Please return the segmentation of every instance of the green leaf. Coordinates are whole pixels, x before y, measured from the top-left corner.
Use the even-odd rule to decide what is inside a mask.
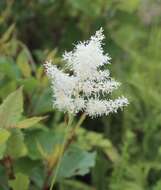
[[[161,181],[159,180],[154,187],[153,190],[160,190],[161,188]]]
[[[28,190],[29,186],[29,181],[30,183],[29,178],[29,177],[21,173],[17,173],[16,176],[17,177],[13,180],[10,180],[9,182],[9,186],[14,190]]]
[[[12,57],[2,56],[1,54],[0,61],[0,76],[4,76],[13,80],[15,80],[15,77],[17,80],[20,76],[20,72],[18,67],[15,63]]]
[[[6,149],[6,143],[10,135],[10,131],[9,133],[8,131],[4,129],[0,129],[0,159],[2,159],[5,151]]]
[[[93,190],[93,188],[84,183],[77,180],[63,180],[61,183],[63,184],[63,188],[66,189],[67,187],[71,189],[69,190],[73,189],[71,190]]]
[[[6,172],[6,168],[4,166],[0,165],[0,189],[3,190],[8,190],[7,186],[8,188],[8,178],[6,174],[5,176]]]
[[[33,109],[33,114],[42,114],[53,110],[51,100],[51,90],[52,89],[48,88],[41,93],[41,95],[39,92],[38,96],[36,93],[33,97],[32,100],[32,104],[34,111]]]
[[[30,177],[31,179],[38,188],[37,190],[42,189],[42,187],[44,184],[44,180],[46,176],[43,166],[38,166],[40,167],[35,167],[32,169]]]
[[[42,131],[33,131],[32,133],[28,134],[26,134],[25,139],[28,149],[28,156],[33,160],[39,159],[42,158],[41,152],[40,149],[40,145],[46,155],[53,153],[53,151],[57,146],[58,145],[62,144],[63,140],[63,134],[56,133],[52,131],[44,131],[40,130]]]
[[[3,102],[0,107],[0,128],[5,128],[14,127],[17,123],[20,117],[22,112],[23,112],[23,102],[22,87],[17,90],[9,95],[8,96]]]
[[[129,52],[130,53],[132,52],[131,47],[134,50],[138,48],[138,42],[143,38],[145,34],[144,31],[140,30],[140,28],[136,28],[134,25],[124,24],[124,26],[120,26],[117,30],[110,31],[113,33],[113,38],[118,45],[123,49]]]
[[[4,129],[0,129],[0,145],[4,144],[8,139],[10,135],[10,132]]]
[[[13,129],[12,134],[8,140],[7,144],[7,148],[6,153],[11,156],[11,157],[16,158],[22,157],[26,155],[28,151],[26,146],[24,142],[24,137],[22,132],[18,129]]]
[[[138,7],[140,3],[140,0],[134,0],[130,1],[124,0],[119,0],[119,5],[118,3],[117,8],[123,11],[125,11],[129,13],[133,13],[136,9],[137,10]]]
[[[94,4],[93,1],[89,0],[69,0],[69,2],[73,8],[74,12],[77,13],[76,11],[80,11],[83,12],[83,15],[87,15],[93,17],[99,16],[100,15],[102,6],[104,6],[105,10],[110,4],[110,1],[107,1],[105,4],[104,2],[99,0],[95,0]],[[73,30],[74,31],[77,29]]]
[[[45,118],[43,117],[31,117],[33,118],[29,118],[19,122],[16,126],[16,128],[28,128],[33,126],[39,122],[43,119]]]
[[[16,61],[22,73],[26,78],[31,76],[31,72],[32,72],[31,68],[29,64],[29,60],[27,55],[25,51],[23,51],[25,50],[21,51],[17,58],[17,61]]]
[[[93,167],[95,164],[96,153],[94,152],[89,153],[89,152],[83,150],[75,146],[71,147],[70,147],[68,151],[65,153],[63,158],[62,161],[59,172],[58,173],[58,178],[67,178],[76,175],[84,175],[88,173],[91,167]]]
[[[7,41],[7,39],[8,41],[11,36],[14,30],[15,26],[15,24],[12,24],[3,35],[0,39],[0,43],[3,43]]]
[[[77,141],[80,147],[81,147],[86,150],[90,150],[96,147],[100,148],[107,156],[112,162],[117,162],[119,159],[119,155],[116,149],[113,145],[110,139],[106,138],[101,134],[96,132],[90,131],[87,130],[83,128],[79,128],[76,133],[77,133],[77,137],[78,137]]]
[[[17,86],[16,81],[12,80],[6,83],[2,84],[2,86],[0,86],[0,90],[1,88],[0,93],[0,97],[1,99],[5,99],[7,97],[5,96],[11,93],[16,90]]]
[[[28,93],[28,94],[32,94],[32,96],[34,92],[35,94],[35,88],[36,90],[39,86],[37,85],[39,85],[39,81],[37,80],[33,77],[28,77],[30,78],[24,78],[18,81],[18,84],[21,86],[23,86],[24,91]]]
[[[1,144],[0,147],[0,159],[2,159],[4,155],[6,148],[6,144]]]

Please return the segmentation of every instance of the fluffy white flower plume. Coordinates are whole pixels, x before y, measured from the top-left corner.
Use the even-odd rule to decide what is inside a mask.
[[[92,117],[104,115],[108,115],[109,113],[116,112],[120,108],[128,104],[128,100],[124,97],[120,97],[114,100],[109,99],[108,96],[111,92],[119,87],[120,83],[111,78],[110,75],[109,70],[104,70],[100,69],[106,64],[109,64],[110,58],[108,54],[103,54],[102,41],[104,38],[103,32],[102,28],[97,31],[95,35],[91,37],[88,41],[78,43],[75,47],[73,51],[69,52],[65,52],[62,59],[66,61],[67,68],[74,74],[71,75],[60,70],[49,61],[45,64],[46,71],[49,78],[51,79],[54,99],[53,102],[56,107],[61,110],[71,112],[75,114],[81,111]]]

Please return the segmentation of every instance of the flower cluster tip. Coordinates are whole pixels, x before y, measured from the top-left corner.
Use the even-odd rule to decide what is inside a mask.
[[[110,73],[108,69],[102,69],[102,66],[109,64],[111,59],[108,54],[104,54],[103,47],[103,42],[102,42],[105,37],[103,34],[103,30],[102,28],[96,32],[88,41],[80,42],[74,47],[73,51],[65,52],[62,59],[66,62],[67,67],[73,74],[66,73],[56,67],[51,61],[47,61],[44,65],[47,74],[50,79],[52,84],[53,96],[53,103],[59,110],[66,111],[76,114],[81,111],[85,112],[85,113],[91,117],[95,117],[104,115],[108,115],[110,113],[117,112],[118,109],[128,105],[128,100],[124,97],[120,97],[114,100],[106,98],[111,94],[113,90],[117,89],[121,84],[110,77]]]

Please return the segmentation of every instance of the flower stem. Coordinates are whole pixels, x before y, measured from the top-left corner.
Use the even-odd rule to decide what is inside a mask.
[[[75,127],[75,131],[80,127],[86,118],[86,113],[83,113],[80,118],[76,126]]]
[[[82,124],[86,117],[86,115],[87,114],[83,113],[77,123],[75,127],[72,127],[72,131],[71,129],[70,133],[68,137],[68,140],[66,141],[64,146],[66,150],[73,141],[75,136],[78,129]]]
[[[83,113],[80,118],[78,122],[71,132],[71,139],[73,137],[78,129],[82,124],[86,118],[86,114],[84,113]]]
[[[68,114],[69,120],[68,118],[68,123],[66,127],[65,134],[62,146],[61,147],[60,154],[57,165],[55,171],[54,175],[51,182],[50,189],[51,190],[53,189],[56,179],[60,166],[63,156],[64,150],[65,145],[68,138],[68,134],[69,128],[71,125],[73,121],[73,116],[70,114]]]

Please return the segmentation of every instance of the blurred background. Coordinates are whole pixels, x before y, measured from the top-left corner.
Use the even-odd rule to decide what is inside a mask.
[[[78,132],[78,136],[75,141],[85,150],[97,152],[95,163],[91,169],[83,174],[88,174],[81,176],[67,174],[68,180],[61,180],[57,185],[57,189],[64,190],[161,190],[161,0],[43,0],[0,0],[0,104],[12,92],[16,90],[18,87],[23,86],[23,94],[24,108],[23,117],[27,118],[34,116],[49,116],[40,123],[36,129],[31,129],[17,132],[22,138],[15,137],[12,147],[19,152],[7,151],[11,152],[1,156],[0,173],[0,189],[4,190],[8,190],[8,181],[13,190],[27,190],[24,184],[30,183],[29,189],[36,190],[47,190],[48,187],[43,186],[45,178],[44,175],[43,163],[48,161],[37,153],[36,143],[34,140],[40,134],[43,143],[48,143],[57,135],[54,131],[52,135],[50,131],[59,128],[64,118],[63,114],[52,108],[52,96],[49,82],[44,73],[42,65],[46,59],[52,59],[54,63],[63,68],[64,64],[61,60],[61,56],[63,52],[72,50],[74,44],[78,41],[87,39],[92,35],[101,27],[103,27],[106,38],[104,42],[104,50],[109,53],[112,58],[112,64],[108,67],[113,77],[122,83],[121,87],[115,94],[117,95],[122,94],[129,99],[130,105],[122,112],[106,117],[102,117],[98,119],[89,119],[88,117]],[[6,155],[11,155],[13,172],[16,178],[12,178],[6,171]],[[20,181],[24,181],[23,189],[18,189],[16,185]],[[85,171],[86,164],[81,164],[80,170],[83,166]],[[21,173],[21,175],[16,175],[16,172]],[[47,127],[49,131],[42,129]],[[92,162],[89,159],[85,162]],[[26,153],[23,152],[25,147]]]

